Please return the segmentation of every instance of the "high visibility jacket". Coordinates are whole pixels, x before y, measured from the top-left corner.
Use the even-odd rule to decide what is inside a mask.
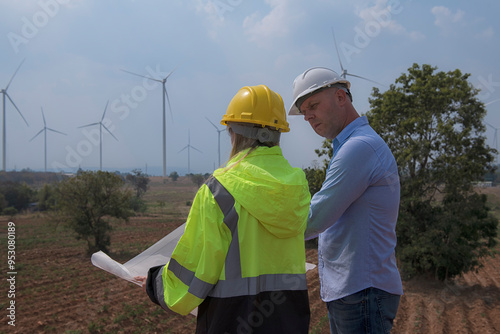
[[[248,150],[243,151],[228,162],[227,167],[216,170],[213,175],[198,191],[187,219],[185,232],[179,241],[167,265],[151,269],[148,277],[147,292],[151,299],[163,307],[184,315],[199,306],[197,332],[201,333],[266,332],[307,333],[309,322],[309,307],[306,281],[304,236],[309,208],[310,195],[304,172],[299,168],[292,168],[283,156],[280,147],[258,147],[247,155]]]

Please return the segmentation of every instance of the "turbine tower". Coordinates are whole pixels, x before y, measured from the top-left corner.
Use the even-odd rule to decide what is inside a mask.
[[[203,152],[194,147],[190,145],[190,132],[188,129],[188,145],[187,145],[182,149],[177,153],[179,153],[186,149],[187,147],[188,151],[188,174],[190,174],[190,150],[191,148],[201,153],[203,153]]]
[[[492,125],[488,123],[485,123],[489,126],[494,130],[494,140],[493,138],[495,148],[497,152],[496,151],[495,158],[495,163],[498,164],[498,139],[497,132],[499,128]]]
[[[382,84],[373,80],[357,75],[350,73],[343,67],[338,49],[334,31],[333,27],[332,29],[332,33],[334,41],[335,47],[339,62],[341,70],[341,72],[340,76],[345,79],[347,79],[346,76],[350,76],[355,77],[369,81],[374,83],[378,85],[384,86],[386,86]]]
[[[4,89],[0,90],[0,93],[3,94],[3,117],[2,115],[3,123],[3,128],[2,137],[3,141],[2,164],[2,170],[6,172],[6,98],[10,99],[9,100],[18,112],[23,119],[27,126],[29,126],[28,122],[26,120],[12,99],[7,92],[8,89],[18,71],[22,64],[23,64],[24,60],[23,60],[18,67],[12,76],[6,87]]]
[[[498,164],[498,138],[497,133],[498,129],[500,129],[499,127],[496,127],[491,124],[487,122],[486,123],[487,125],[491,127],[494,131],[494,139],[493,139],[495,150],[496,148],[497,152],[495,155],[495,160]],[[485,106],[489,105],[498,101],[500,101],[500,99],[496,99],[485,104]]]
[[[114,139],[118,141],[118,140],[109,129],[105,126],[103,122],[109,101],[106,104],[101,120],[98,122],[93,123],[78,127],[78,128],[91,127],[89,126],[99,125],[99,135],[100,153],[100,170],[102,170],[102,128],[104,128]]]
[[[220,158],[221,158],[220,151],[220,136],[221,132],[225,130],[226,129],[220,129],[212,122],[206,117],[207,120],[214,126],[218,133],[218,164],[219,168],[221,165]]]
[[[68,134],[52,129],[47,127],[45,118],[43,110],[41,107],[41,111],[43,120],[44,127],[34,136],[30,139],[30,142],[43,132],[44,132],[44,171],[47,172],[47,130],[57,133],[65,135],[67,135]]]
[[[160,80],[149,76],[146,76],[125,70],[121,70],[130,74],[148,79],[154,81],[162,83],[163,111],[163,135],[162,139],[163,149],[163,177],[166,178],[166,113],[165,109],[166,105],[166,99],[168,104],[171,117],[173,118],[169,99],[165,84],[167,80],[172,74],[176,70],[174,69],[164,78]]]

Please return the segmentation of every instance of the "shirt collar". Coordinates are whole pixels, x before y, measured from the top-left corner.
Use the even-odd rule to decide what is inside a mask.
[[[357,118],[346,126],[334,139],[333,142],[333,147],[334,149],[347,140],[356,129],[364,125],[368,125],[368,120],[366,116],[362,116]]]

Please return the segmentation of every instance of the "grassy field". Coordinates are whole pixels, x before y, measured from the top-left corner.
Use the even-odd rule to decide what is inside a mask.
[[[0,243],[3,254],[7,254],[7,228],[9,220],[15,223],[16,260],[15,267],[15,299],[7,297],[12,285],[5,279],[0,280],[0,302],[1,316],[0,333],[194,333],[195,316],[180,316],[172,312],[163,310],[151,302],[140,288],[94,267],[86,253],[86,242],[75,239],[74,232],[48,214],[35,213],[12,217],[0,217]],[[393,333],[500,333],[500,256],[484,261],[485,266],[477,272],[469,273],[449,283],[420,280],[404,282],[405,294],[402,298]],[[176,182],[164,183],[162,178],[152,178],[149,191],[144,195],[149,207],[144,214],[131,218],[129,222],[113,222],[110,252],[112,257],[120,262],[125,262],[148,247],[184,222],[197,188],[189,179],[181,178]],[[310,333],[328,333],[328,320],[324,303],[320,300],[317,268],[307,273],[311,313]],[[485,188],[478,190],[487,194],[495,215],[500,218],[500,188]],[[15,327],[8,325],[10,300],[15,300]],[[309,248],[306,253],[307,261],[317,264],[317,251]],[[8,278],[7,256],[2,256],[0,267],[4,278]]]

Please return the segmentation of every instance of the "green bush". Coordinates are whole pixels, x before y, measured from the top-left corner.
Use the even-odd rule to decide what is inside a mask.
[[[2,214],[2,215],[9,216],[13,216],[17,214],[18,212],[19,211],[15,208],[11,206],[12,207],[7,207],[3,209]]]

